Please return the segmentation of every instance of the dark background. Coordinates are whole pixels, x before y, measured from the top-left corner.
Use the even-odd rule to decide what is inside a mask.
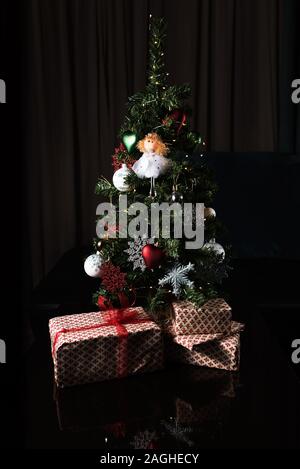
[[[48,317],[63,311],[69,313],[83,311],[80,301],[88,302],[94,284],[82,270],[82,254],[91,252],[90,244],[95,231],[95,211],[98,201],[94,194],[95,181],[101,173],[108,177],[112,175],[111,159],[120,123],[123,119],[127,97],[145,86],[149,13],[165,16],[169,25],[166,52],[166,61],[172,83],[190,82],[193,89],[194,128],[206,138],[209,161],[215,170],[220,189],[214,206],[228,230],[235,256],[235,267],[229,284],[235,318],[246,322],[245,349],[243,355],[246,395],[251,387],[255,390],[252,405],[259,417],[254,416],[247,395],[242,404],[253,421],[245,435],[251,446],[255,437],[261,444],[266,434],[273,446],[279,445],[287,428],[297,427],[295,408],[297,390],[290,365],[290,342],[295,337],[299,305],[298,280],[300,248],[298,226],[299,198],[300,106],[291,103],[291,81],[300,76],[298,24],[300,2],[296,0],[125,0],[28,0],[24,2],[0,2],[0,77],[6,79],[8,103],[0,108],[2,148],[9,148],[8,157],[3,161],[1,218],[8,240],[2,244],[2,267],[8,284],[13,290],[6,310],[1,313],[1,335],[8,343],[8,361],[13,377],[8,392],[13,402],[7,420],[11,427],[10,445],[15,446],[17,430],[24,436],[22,417],[26,409],[31,447],[37,447],[37,443],[53,445],[53,434],[61,442],[51,394],[52,374],[47,328]],[[26,344],[32,343],[32,331],[28,326],[30,317],[36,339],[26,359],[28,390],[22,385],[24,361],[13,357],[13,346],[21,343],[20,332],[22,319],[17,310],[20,295],[25,307]],[[264,344],[273,327],[278,356]],[[9,318],[12,327],[10,337],[2,327],[2,319]],[[254,311],[264,318],[263,327],[256,323]],[[278,411],[287,419],[286,425],[277,420]],[[20,405],[27,392],[31,404]],[[8,367],[0,367],[5,382]],[[12,167],[11,177],[5,170],[10,163]],[[10,262],[13,251],[17,262]],[[23,270],[19,272],[21,253]],[[260,364],[267,351],[265,365]],[[17,285],[22,277],[22,291]],[[295,418],[291,425],[289,411]],[[32,287],[37,287],[32,299]]]
[[[291,102],[291,81],[300,75],[296,24],[300,6],[298,0],[185,0],[71,0],[29,0],[24,2],[22,15],[23,71],[23,148],[25,155],[23,204],[28,224],[23,232],[26,261],[26,284],[37,285],[67,250],[89,244],[95,232],[95,211],[98,201],[94,194],[95,183],[100,173],[110,178],[112,174],[111,159],[128,96],[145,87],[149,13],[164,16],[168,23],[166,61],[172,83],[190,82],[193,90],[191,104],[194,110],[193,126],[205,137],[220,187],[219,197],[215,206],[221,219],[228,227],[236,257],[253,256],[299,257],[294,219],[299,207],[298,195],[299,159],[295,153],[300,151],[299,140],[300,107]]]

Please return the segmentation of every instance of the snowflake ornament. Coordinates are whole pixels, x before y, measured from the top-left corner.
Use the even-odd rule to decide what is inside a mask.
[[[133,441],[129,444],[135,448],[133,449],[152,449],[154,445],[154,443],[157,439],[157,436],[155,431],[150,431],[146,430],[140,432],[135,435]]]
[[[194,443],[189,437],[189,436],[192,432],[193,428],[189,426],[183,426],[178,423],[177,419],[170,417],[169,421],[165,420],[161,421],[161,423],[165,428],[170,435],[175,439],[181,441],[185,443],[190,447],[194,445]]]
[[[194,270],[194,265],[189,262],[187,265],[183,265],[177,264],[171,269],[168,272],[163,278],[159,280],[159,286],[163,286],[166,284],[170,284],[172,288],[172,292],[177,298],[180,296],[182,288],[185,286],[192,288],[194,284],[193,281],[189,280],[187,276],[189,272]]]
[[[143,247],[147,244],[153,244],[154,240],[152,239],[148,239],[145,237],[139,237],[137,238],[136,238],[132,241],[128,241],[128,249],[124,250],[128,255],[128,261],[133,263],[133,270],[138,269],[139,269],[143,271],[147,268],[146,267],[144,260],[142,256],[142,251]]]

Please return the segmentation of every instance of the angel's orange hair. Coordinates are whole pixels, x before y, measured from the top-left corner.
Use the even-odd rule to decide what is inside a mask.
[[[160,136],[156,133],[148,133],[143,139],[138,142],[137,147],[142,153],[146,151],[145,150],[144,143],[146,139],[150,139],[154,142],[156,143],[155,148],[155,153],[162,156],[166,156],[169,151],[169,149],[165,143],[161,140]]]

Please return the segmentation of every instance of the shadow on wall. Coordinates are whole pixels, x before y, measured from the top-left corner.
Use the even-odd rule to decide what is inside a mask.
[[[300,155],[269,153],[209,153],[208,162],[215,172],[215,177],[219,187],[214,206],[220,219],[224,224],[229,233],[229,241],[233,248],[233,256],[238,257],[275,257],[296,259],[300,258],[300,231],[299,227],[300,201]]]

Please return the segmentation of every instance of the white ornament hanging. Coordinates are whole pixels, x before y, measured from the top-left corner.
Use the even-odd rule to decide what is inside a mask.
[[[225,257],[225,251],[222,245],[216,242],[214,238],[211,239],[211,240],[203,245],[203,249],[205,249],[209,250],[213,252],[217,255],[221,257],[222,261]]]
[[[99,252],[95,253],[97,254],[93,254],[89,256],[88,256],[84,263],[84,269],[87,275],[91,277],[100,277],[101,275],[102,258]]]
[[[165,157],[161,155],[157,154],[153,152],[144,152],[142,156],[135,162],[133,166],[133,170],[139,178],[157,178],[160,176],[165,174],[170,168],[171,164],[171,160],[169,160]]]
[[[164,174],[171,168],[172,162],[166,156],[169,150],[166,144],[162,141],[160,136],[156,133],[148,133],[143,139],[139,141],[137,147],[143,154],[134,164],[132,168],[133,170],[139,178],[151,178],[150,197],[156,196],[155,179]]]
[[[123,163],[121,168],[116,171],[113,176],[113,185],[121,192],[126,192],[129,188],[128,184],[125,183],[125,178],[129,175],[131,171],[130,170],[125,163]]]

